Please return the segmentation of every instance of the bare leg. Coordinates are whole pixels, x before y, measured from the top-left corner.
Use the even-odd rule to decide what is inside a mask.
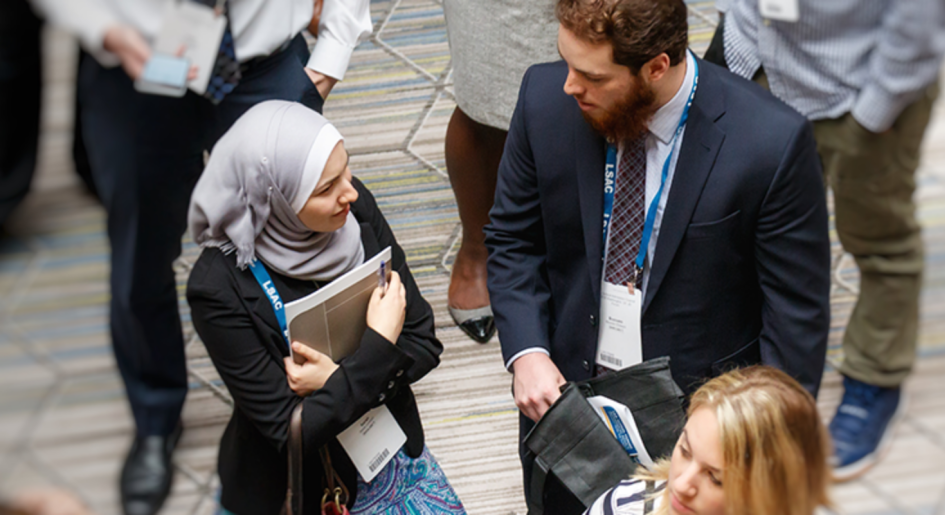
[[[489,211],[493,205],[498,167],[502,154],[507,132],[475,122],[457,107],[452,116],[447,129],[445,157],[451,183],[456,199],[463,230],[462,242],[453,266],[447,301],[452,308],[473,309],[489,305],[489,296],[486,283],[486,266],[487,252],[484,242],[483,226],[489,221]]]

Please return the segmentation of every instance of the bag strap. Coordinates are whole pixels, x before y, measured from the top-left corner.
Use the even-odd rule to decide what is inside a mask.
[[[549,470],[548,466],[536,455],[531,472],[531,479],[529,487],[529,494],[527,497],[527,515],[542,515],[544,510],[543,501],[545,486]]]
[[[300,402],[294,409],[291,415],[288,436],[288,482],[284,512],[288,515],[302,515],[302,494],[303,490],[302,481],[302,414],[304,402]]]
[[[319,449],[320,458],[322,462],[324,470],[326,485],[321,504],[323,514],[331,511],[326,509],[327,505],[334,504],[334,513],[343,513],[347,511],[346,507],[349,497],[349,492],[347,488],[339,475],[332,465],[330,453],[326,445]]]

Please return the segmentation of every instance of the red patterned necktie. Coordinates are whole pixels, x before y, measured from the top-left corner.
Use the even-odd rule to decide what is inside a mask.
[[[607,249],[604,279],[611,284],[624,285],[633,278],[636,257],[638,255],[645,218],[646,158],[644,137],[625,143],[623,151],[617,168],[613,210],[610,226],[610,241]],[[640,285],[643,277],[636,277],[636,287]]]

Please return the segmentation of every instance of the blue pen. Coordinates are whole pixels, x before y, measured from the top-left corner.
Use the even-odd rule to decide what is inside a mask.
[[[382,297],[386,290],[387,282],[386,278],[385,267],[385,262],[382,260],[380,263],[380,267],[378,273],[378,287],[382,289]]]

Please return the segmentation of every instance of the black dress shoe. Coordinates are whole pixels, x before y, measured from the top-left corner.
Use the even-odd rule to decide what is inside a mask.
[[[454,308],[448,306],[448,309],[454,321],[461,330],[474,340],[480,343],[487,343],[496,332],[493,313],[490,306],[471,310],[465,310]]]
[[[154,515],[159,511],[170,492],[173,476],[171,457],[181,434],[181,428],[179,425],[170,436],[156,436],[136,437],[123,466],[120,481],[120,487],[122,507],[125,515]]]

